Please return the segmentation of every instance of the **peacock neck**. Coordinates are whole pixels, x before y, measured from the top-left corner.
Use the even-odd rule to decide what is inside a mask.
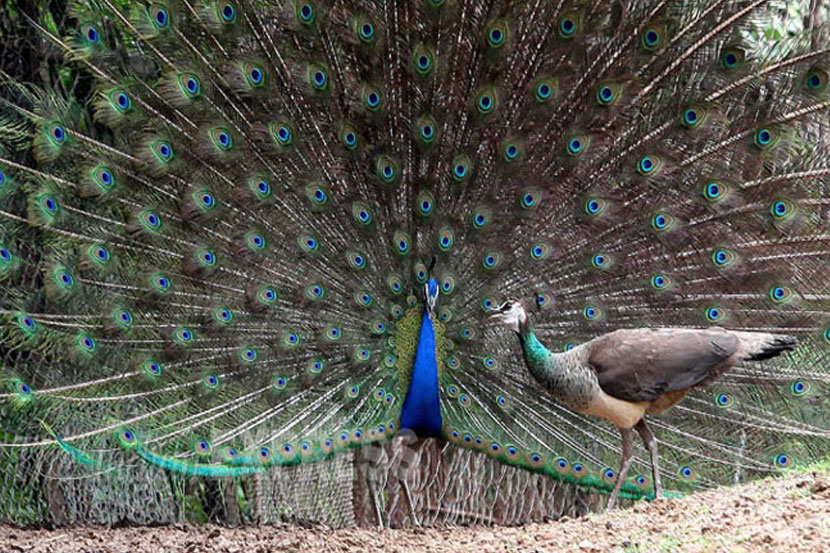
[[[565,372],[565,367],[561,360],[561,356],[552,352],[543,345],[536,335],[532,324],[529,319],[520,328],[519,335],[526,364],[533,377],[538,381],[548,387],[552,387],[557,378]]]
[[[422,317],[410,382],[401,412],[401,428],[408,428],[421,437],[432,437],[439,436],[443,424],[440,406],[435,330],[432,317],[428,309],[424,309]]]

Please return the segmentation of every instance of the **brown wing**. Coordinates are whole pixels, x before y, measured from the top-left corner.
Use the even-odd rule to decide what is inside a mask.
[[[721,364],[738,349],[739,339],[724,329],[714,328],[705,330],[685,329],[649,329],[619,330],[600,337],[591,342],[588,362],[596,372],[601,390],[614,397],[629,401],[650,401],[667,392],[686,389],[702,382],[710,376],[711,370]]]

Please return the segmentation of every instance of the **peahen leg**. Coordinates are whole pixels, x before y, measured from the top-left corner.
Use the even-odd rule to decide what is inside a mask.
[[[662,497],[662,487],[659,472],[658,461],[657,440],[643,418],[634,427],[642,438],[645,445],[650,453],[651,458],[653,481],[656,500]]]
[[[611,510],[614,506],[619,492],[629,470],[633,459],[633,450],[631,440],[631,428],[619,428],[622,439],[622,453],[620,467],[616,480],[616,483],[607,504],[606,512]]]

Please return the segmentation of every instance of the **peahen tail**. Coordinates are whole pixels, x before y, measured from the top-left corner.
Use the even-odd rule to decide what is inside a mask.
[[[746,360],[773,359],[762,365],[743,362],[706,392],[696,392],[651,425],[662,443],[664,483],[677,491],[713,486],[802,464],[827,455],[830,436],[830,233],[830,156],[825,124],[830,108],[830,56],[823,27],[777,41],[759,38],[758,26],[775,7],[763,0],[562,1],[558,2],[206,0],[74,0],[69,10],[77,25],[66,37],[41,30],[91,86],[88,103],[58,90],[6,82],[0,100],[0,350],[3,354],[0,451],[54,455],[61,450],[84,462],[114,469],[139,462],[190,475],[228,476],[329,459],[340,452],[389,439],[405,426],[512,465],[595,490],[610,491],[619,452],[614,429],[599,420],[575,415],[547,396],[526,373],[516,343],[487,323],[487,315],[506,298],[532,298],[539,309],[537,330],[546,343],[565,349],[615,328],[719,325],[763,334],[762,343],[746,340]],[[637,475],[622,488],[629,498],[650,495],[648,477]],[[633,466],[648,468],[641,453]]]
[[[770,359],[789,351],[793,351],[798,346],[798,340],[792,336],[761,333],[737,333],[740,340],[740,347],[738,353],[743,359],[751,361],[760,361]]]

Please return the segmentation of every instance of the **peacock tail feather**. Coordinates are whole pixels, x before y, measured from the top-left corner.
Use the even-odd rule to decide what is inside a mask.
[[[86,107],[59,92],[6,82],[0,101],[0,315],[2,451],[65,454],[95,473],[141,463],[189,475],[227,478],[329,459],[344,451],[386,441],[408,428],[517,467],[598,491],[611,491],[620,450],[614,426],[561,407],[528,375],[515,338],[487,323],[490,312],[508,298],[534,298],[537,335],[549,348],[563,350],[618,328],[719,326],[790,334],[801,340],[797,351],[762,364],[744,363],[650,423],[662,445],[663,482],[676,492],[716,486],[805,464],[827,454],[830,435],[830,166],[825,124],[830,108],[830,50],[805,35],[765,44],[752,31],[768,9],[766,0],[475,2],[461,0],[296,2],[269,0],[116,2],[112,0],[74,0],[70,11],[78,25],[70,37],[43,31],[71,62],[94,78],[94,100]],[[651,495],[647,457],[640,452],[622,493],[632,499]]]

